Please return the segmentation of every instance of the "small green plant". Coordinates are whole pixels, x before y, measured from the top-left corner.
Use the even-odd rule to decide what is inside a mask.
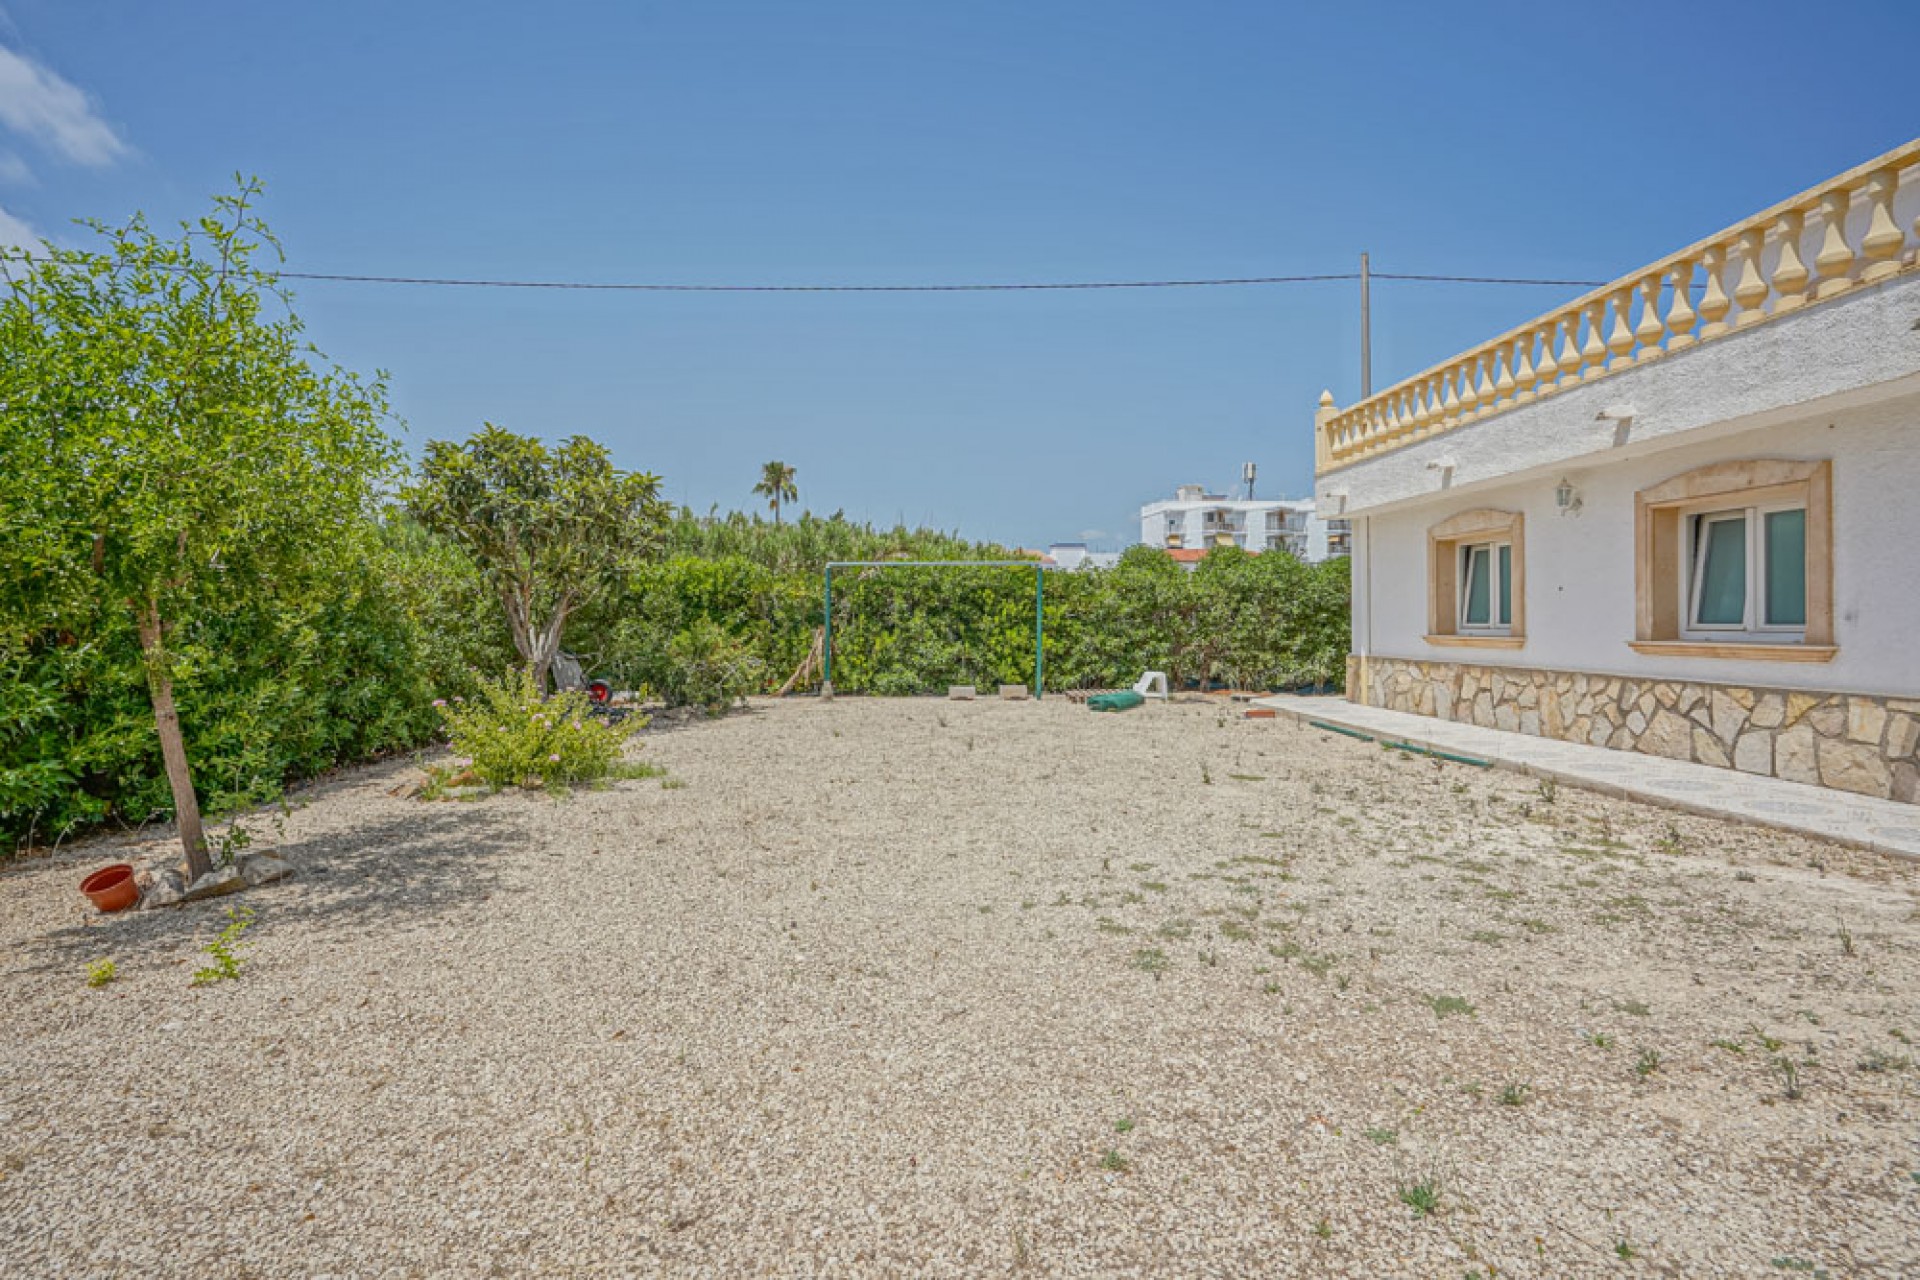
[[[1370,1128],[1364,1131],[1364,1135],[1377,1146],[1397,1145],[1397,1130],[1382,1128]]]
[[[685,789],[688,785],[685,780],[677,777],[666,777],[661,781],[661,790],[672,790]]]
[[[1783,1096],[1788,1100],[1798,1100],[1805,1094],[1800,1078],[1798,1064],[1789,1056],[1782,1054],[1774,1057],[1771,1061],[1772,1071],[1781,1083]]]
[[[192,976],[191,985],[198,987],[225,980],[234,980],[240,978],[243,964],[243,936],[254,920],[252,908],[229,908],[227,914],[228,923],[202,951],[211,958],[212,963],[197,970]]]
[[[456,757],[452,765],[458,774],[469,774],[494,790],[509,786],[529,786],[555,790],[569,783],[599,780],[613,771],[628,732],[638,727],[630,720],[616,727],[594,718],[587,695],[571,691],[544,699],[530,672],[519,671],[500,681],[480,678],[475,698],[436,702]]]
[[[1312,1231],[1321,1240],[1329,1240],[1333,1233],[1330,1221],[1327,1217],[1323,1216],[1316,1221]]]
[[[217,865],[231,866],[237,856],[252,846],[253,840],[251,832],[238,822],[234,822],[223,832],[214,834],[208,837],[207,843]]]
[[[1475,1006],[1463,997],[1447,995],[1428,997],[1426,1002],[1438,1019],[1459,1015],[1472,1016],[1477,1012]]]
[[[1637,1251],[1627,1238],[1622,1238],[1615,1243],[1613,1250],[1617,1257],[1623,1261],[1632,1261],[1637,1255]]]
[[[1130,962],[1132,967],[1141,971],[1151,973],[1157,978],[1168,969],[1170,962],[1165,952],[1157,948],[1144,948],[1135,951]]]
[[[87,985],[91,988],[101,988],[113,982],[117,976],[116,962],[109,958],[90,963],[88,967]]]
[[[1114,1128],[1116,1132],[1123,1134],[1130,1132],[1136,1127],[1135,1122],[1131,1118],[1123,1117],[1114,1123]]]
[[[1669,822],[1663,835],[1655,844],[1656,851],[1671,856],[1683,856],[1687,851],[1686,841],[1677,824]]]
[[[1444,1191],[1443,1180],[1437,1170],[1430,1170],[1418,1178],[1400,1182],[1396,1198],[1411,1209],[1415,1218],[1422,1218],[1436,1214],[1439,1210]]]
[[[1210,771],[1206,763],[1204,761],[1201,766],[1201,780],[1204,785],[1211,785],[1213,781]]]
[[[1131,1167],[1130,1162],[1116,1150],[1108,1149],[1100,1160],[1100,1168],[1109,1172],[1122,1173],[1128,1172]]]
[[[1499,1095],[1499,1101],[1502,1106],[1517,1107],[1527,1104],[1531,1096],[1532,1087],[1529,1083],[1515,1082],[1504,1086]]]
[[[1609,1033],[1600,1032],[1583,1033],[1590,1044],[1597,1048],[1604,1050],[1609,1049],[1615,1044],[1615,1037]]]
[[[1725,1038],[1718,1038],[1709,1042],[1710,1046],[1737,1055],[1743,1055],[1745,1051],[1745,1045],[1741,1041]]]
[[[1870,1049],[1856,1064],[1860,1071],[1872,1073],[1884,1073],[1904,1071],[1912,1067],[1912,1060],[1909,1056],[1890,1054],[1877,1049]]]
[[[1748,1032],[1754,1037],[1765,1051],[1769,1053],[1776,1053],[1782,1048],[1784,1041],[1770,1036],[1761,1031],[1757,1024],[1749,1023]]]
[[[1557,796],[1557,781],[1551,777],[1539,779],[1536,789],[1536,793],[1543,803],[1550,805],[1555,803]]]
[[[1848,957],[1856,956],[1856,946],[1854,937],[1846,923],[1842,919],[1838,924],[1836,937],[1840,945],[1842,955]]]
[[[1656,1049],[1648,1048],[1642,1050],[1636,1059],[1634,1070],[1637,1076],[1643,1080],[1648,1078],[1660,1070],[1662,1063],[1661,1055]]]
[[[1614,1000],[1611,1007],[1616,1012],[1638,1017],[1645,1017],[1650,1015],[1650,1007],[1644,1002],[1633,1000],[1624,1001]]]

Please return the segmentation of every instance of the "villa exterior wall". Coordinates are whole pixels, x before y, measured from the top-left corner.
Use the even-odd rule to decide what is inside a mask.
[[[1355,648],[1379,658],[1545,669],[1730,686],[1920,697],[1920,434],[1920,394],[1682,447],[1654,450],[1602,467],[1567,466],[1566,471],[1455,496],[1446,495],[1356,520]],[[1834,626],[1837,651],[1829,662],[1788,662],[1643,655],[1628,646],[1635,637],[1635,492],[1708,463],[1746,458],[1832,460]],[[1428,529],[1458,511],[1477,508],[1518,511],[1525,515],[1525,632],[1521,648],[1463,653],[1427,642]],[[1553,489],[1562,475],[1573,482],[1582,505],[1577,515],[1559,515]]]

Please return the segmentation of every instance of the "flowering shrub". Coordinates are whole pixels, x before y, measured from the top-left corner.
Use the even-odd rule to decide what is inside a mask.
[[[630,725],[614,727],[592,717],[587,695],[573,691],[543,699],[530,674],[520,670],[502,681],[480,680],[474,698],[435,701],[455,753],[455,767],[497,789],[508,785],[558,787],[568,783],[599,779],[613,771]]]

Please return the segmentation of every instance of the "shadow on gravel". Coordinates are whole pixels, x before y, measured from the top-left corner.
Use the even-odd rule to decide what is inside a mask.
[[[504,892],[497,859],[527,841],[516,815],[484,812],[473,806],[422,806],[413,812],[388,816],[347,829],[281,843],[279,849],[297,869],[289,879],[230,897],[149,912],[130,911],[47,932],[25,943],[18,973],[62,968],[99,955],[104,944],[124,955],[177,950],[216,930],[231,906],[255,911],[257,936],[268,936],[277,922],[354,935],[391,933],[480,909],[486,898]]]

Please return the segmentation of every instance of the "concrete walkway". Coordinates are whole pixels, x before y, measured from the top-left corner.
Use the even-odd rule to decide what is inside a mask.
[[[1690,812],[1810,835],[1895,856],[1920,859],[1920,806],[1660,757],[1562,741],[1353,704],[1341,698],[1274,695],[1254,702],[1295,718],[1341,726],[1382,740],[1477,758],[1502,768]]]

